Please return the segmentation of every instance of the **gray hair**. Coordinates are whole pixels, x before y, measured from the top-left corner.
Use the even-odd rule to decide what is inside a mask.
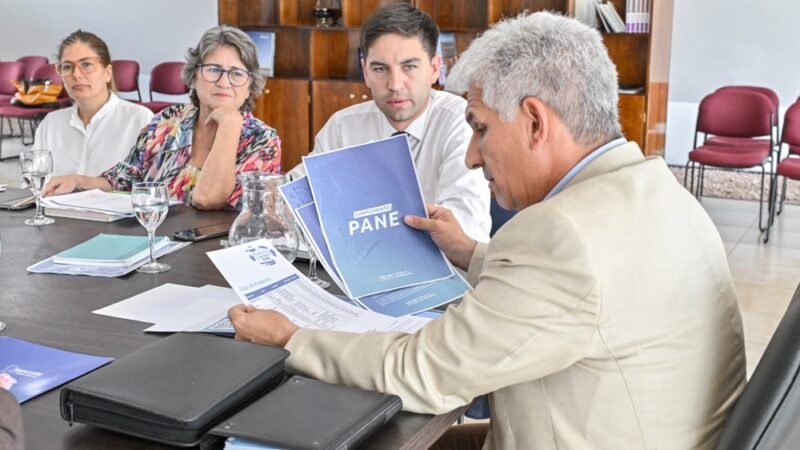
[[[482,102],[497,112],[502,120],[508,122],[513,120],[522,100],[529,96],[536,97],[555,111],[579,145],[598,145],[621,136],[618,109],[618,75],[598,32],[576,20],[545,12],[503,20],[474,40],[452,69],[447,78],[447,89],[459,93],[465,92],[472,86],[482,89]]]
[[[256,45],[248,35],[238,28],[227,25],[219,25],[206,31],[203,35],[195,48],[188,49],[186,55],[186,64],[183,70],[182,75],[185,83],[192,88],[190,95],[191,100],[194,105],[199,107],[199,102],[194,88],[195,74],[199,64],[201,64],[207,55],[221,45],[227,45],[237,50],[246,70],[251,73],[251,80],[248,97],[240,110],[245,111],[252,111],[255,104],[255,98],[261,95],[266,82],[265,76],[260,72]]]

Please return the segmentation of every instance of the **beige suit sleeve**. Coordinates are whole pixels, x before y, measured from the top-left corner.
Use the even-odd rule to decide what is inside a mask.
[[[302,329],[295,334],[286,347],[292,353],[287,363],[291,369],[325,381],[345,384],[400,395],[406,410],[423,413],[440,413],[468,403],[475,397],[510,385],[543,377],[569,366],[585,354],[595,329],[599,307],[598,289],[589,255],[579,234],[568,219],[553,211],[543,213],[539,207],[536,211],[523,211],[492,240],[485,256],[485,263],[476,288],[466,293],[461,304],[447,309],[446,313],[414,334],[386,333],[353,334]]]

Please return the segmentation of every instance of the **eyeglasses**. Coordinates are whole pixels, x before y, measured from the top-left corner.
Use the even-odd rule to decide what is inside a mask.
[[[228,80],[232,86],[239,87],[244,86],[250,79],[252,75],[250,72],[242,69],[234,68],[227,70],[216,64],[198,64],[202,78],[207,82],[214,83],[218,82],[224,74],[227,74]]]
[[[73,74],[76,67],[84,74],[90,74],[96,71],[102,61],[99,57],[87,57],[89,58],[84,58],[77,62],[66,61],[54,64],[55,69],[58,74],[62,76],[68,76]]]

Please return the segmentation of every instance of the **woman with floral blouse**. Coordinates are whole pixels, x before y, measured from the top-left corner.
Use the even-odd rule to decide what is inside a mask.
[[[191,88],[191,104],[168,107],[155,117],[141,132],[127,159],[96,177],[77,175],[54,177],[45,189],[45,195],[56,195],[74,191],[98,188],[104,190],[130,190],[134,183],[142,181],[166,182],[172,200],[203,209],[240,208],[241,187],[235,178],[238,173],[252,171],[280,173],[280,141],[275,130],[252,115],[254,98],[261,93],[265,81],[259,70],[255,44],[245,33],[234,27],[222,25],[208,30],[195,48],[189,50],[182,77]]]

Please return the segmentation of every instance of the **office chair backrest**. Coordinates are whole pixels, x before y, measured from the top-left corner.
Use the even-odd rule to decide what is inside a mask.
[[[729,416],[716,450],[744,450],[761,449],[766,450],[796,448],[800,440],[800,349],[800,287],[798,287],[788,308],[776,330],[744,391]]]
[[[757,86],[739,85],[733,85],[729,86],[725,86],[718,89],[717,91],[747,91],[760,93],[766,96],[770,101],[773,105],[775,114],[775,119],[777,122],[777,116],[779,109],[779,98],[776,92],[771,89],[764,87]]]
[[[34,79],[34,71],[38,68],[42,66],[49,65],[48,58],[43,56],[24,56],[16,60],[24,65],[24,72],[23,79],[28,80]]]
[[[783,130],[781,142],[788,145],[791,153],[800,154],[800,99],[799,99],[788,108],[784,116]]]
[[[139,101],[141,101],[141,93],[139,87],[139,75],[140,67],[138,62],[133,60],[113,60],[111,62],[115,84],[118,92],[136,92]]]
[[[155,65],[151,72],[150,85],[150,99],[153,100],[152,96],[154,92],[162,94],[173,95],[182,95],[188,93],[189,89],[184,82],[181,75],[185,63],[181,62],[166,62]]]
[[[50,64],[40,66],[35,69],[32,74],[32,80],[47,79],[54,83],[62,84],[63,86],[64,81],[56,71],[54,66]],[[68,94],[65,87],[61,92],[57,98],[62,99],[68,98]]]
[[[734,90],[718,91],[706,96],[700,103],[697,125],[697,131],[718,136],[735,137],[753,137],[772,136],[773,105],[769,98],[760,93]]]
[[[21,62],[13,61],[0,61],[0,95],[10,96],[15,94],[17,88],[10,82],[13,80],[20,80],[23,78],[24,70],[24,66]]]

